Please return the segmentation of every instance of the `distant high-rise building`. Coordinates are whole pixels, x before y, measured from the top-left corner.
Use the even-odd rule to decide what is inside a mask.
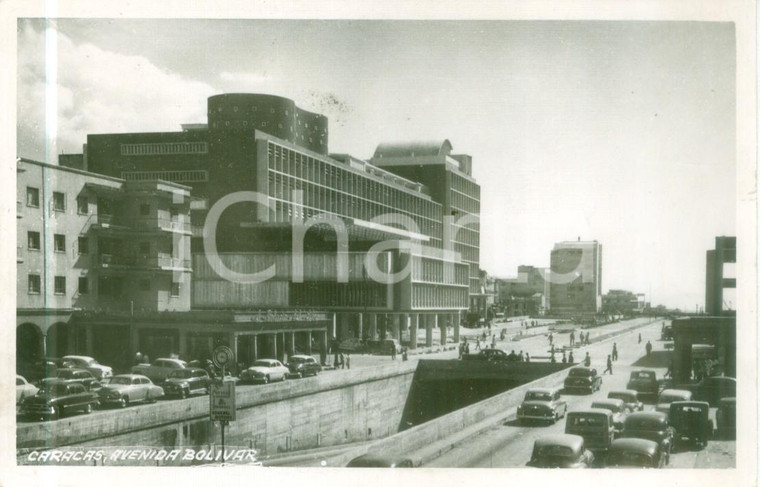
[[[730,298],[730,294],[735,293],[736,283],[735,267],[736,261],[736,237],[720,236],[715,238],[715,249],[706,251],[706,287],[705,312],[710,316],[735,315],[735,301]]]
[[[551,254],[551,263],[550,306],[553,314],[564,315],[591,314],[599,312],[601,308],[602,284],[602,245],[596,241],[579,241],[556,242]]]

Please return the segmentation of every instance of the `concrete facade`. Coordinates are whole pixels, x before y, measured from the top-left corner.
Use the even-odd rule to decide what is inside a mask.
[[[551,276],[550,305],[552,315],[561,316],[579,316],[596,314],[601,310],[602,282],[602,245],[596,241],[580,241],[574,242],[570,241],[556,243],[551,253]]]

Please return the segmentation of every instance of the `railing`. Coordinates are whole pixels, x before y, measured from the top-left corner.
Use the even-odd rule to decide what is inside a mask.
[[[113,266],[120,267],[129,267],[139,269],[149,268],[153,269],[191,269],[191,259],[182,259],[173,257],[167,254],[151,255],[134,255],[130,254],[126,255],[100,254],[98,259],[101,266],[109,267]]]
[[[153,231],[157,230],[164,231],[173,231],[191,233],[191,225],[189,221],[181,220],[170,218],[129,218],[120,216],[105,214],[94,214],[89,217],[85,230],[92,225],[97,225],[103,228],[116,227],[138,231]]]

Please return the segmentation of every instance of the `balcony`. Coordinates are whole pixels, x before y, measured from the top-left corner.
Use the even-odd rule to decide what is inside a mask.
[[[173,257],[169,254],[147,255],[122,255],[100,254],[98,260],[99,264],[102,269],[108,269],[120,271],[176,271],[191,272],[191,263],[190,259],[182,259]]]
[[[115,215],[101,214],[92,214],[88,222],[88,228],[92,228],[102,230],[111,230],[129,232],[162,232],[179,233],[189,235],[191,234],[191,225],[189,221],[183,221],[171,218],[150,218],[146,217],[140,218],[129,218]]]

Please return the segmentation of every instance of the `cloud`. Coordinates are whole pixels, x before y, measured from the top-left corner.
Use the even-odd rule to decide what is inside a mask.
[[[219,77],[223,82],[233,83],[245,86],[257,86],[269,81],[269,79],[266,73],[259,73],[239,72],[235,73],[227,71],[221,71]]]
[[[184,78],[177,74],[158,67],[144,57],[119,54],[90,44],[78,44],[59,32],[57,37],[58,55],[57,90],[58,136],[56,141],[58,152],[81,152],[87,133],[147,132],[179,130],[179,124],[186,122],[205,122],[207,118],[205,99],[218,91],[209,84]],[[26,23],[19,34],[18,139],[20,156],[39,158],[44,157],[45,131],[45,97],[44,40],[44,31]]]

